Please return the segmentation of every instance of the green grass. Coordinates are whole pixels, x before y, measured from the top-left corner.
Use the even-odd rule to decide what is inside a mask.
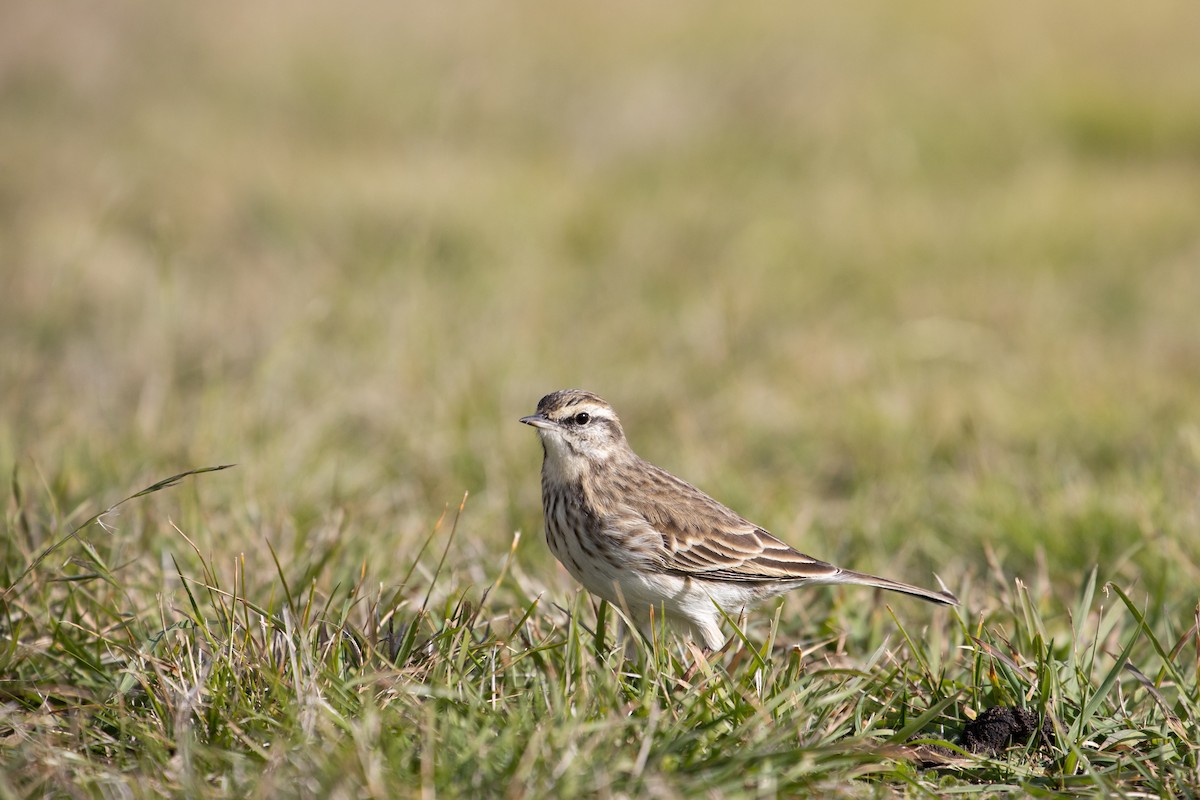
[[[218,4],[63,10],[35,4],[5,10],[0,56],[0,458],[6,491],[0,552],[0,796],[1000,796],[1194,796],[1199,793],[1200,587],[1200,126],[1193,4],[1130,8],[1073,2],[989,7],[624,4],[589,7],[274,9]],[[614,612],[579,594],[541,542],[537,440],[517,422],[547,390],[589,387],[615,403],[635,448],[816,557],[930,586],[935,572],[964,600],[957,612],[851,588],[801,591],[748,617],[743,638],[706,667],[669,634],[647,649],[620,645]],[[1021,705],[1053,720],[1054,744],[922,763],[987,707]],[[120,502],[167,475],[235,463]]]
[[[182,555],[163,566],[157,604],[133,602],[156,587],[129,585],[116,538],[90,525],[46,549],[61,570],[33,569],[5,598],[6,793],[112,793],[119,784],[134,795],[236,796],[442,793],[631,795],[699,791],[726,795],[932,793],[1025,793],[1081,795],[1129,790],[1174,796],[1192,791],[1200,697],[1196,685],[1196,627],[1146,610],[1116,586],[1097,588],[1094,572],[1065,613],[1003,574],[984,582],[999,598],[984,615],[944,614],[918,628],[877,603],[846,605],[807,615],[799,638],[791,639],[780,613],[765,614],[710,665],[666,634],[651,646],[628,649],[617,642],[612,609],[596,609],[580,594],[565,608],[533,592],[510,552],[489,586],[447,586],[442,570],[470,515],[462,508],[433,527],[394,585],[371,584],[367,567],[341,584],[329,575],[335,549],[309,553],[314,564],[250,577],[244,556],[223,565],[199,555],[184,529],[175,529]],[[1053,720],[1057,739],[1050,748],[1016,748],[1002,758],[955,756],[931,767],[921,745],[951,742],[972,715],[997,704],[1025,706]],[[22,513],[16,521],[32,536],[41,527]]]

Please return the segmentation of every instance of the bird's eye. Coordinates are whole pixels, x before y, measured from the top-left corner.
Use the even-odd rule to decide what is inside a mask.
[[[573,420],[575,424],[580,425],[586,425],[591,419],[590,415],[586,412],[580,412],[574,416]]]

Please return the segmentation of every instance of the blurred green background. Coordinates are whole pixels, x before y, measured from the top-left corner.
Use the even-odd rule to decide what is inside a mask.
[[[237,470],[199,478],[179,495],[146,498],[147,512],[114,522],[129,574],[155,587],[164,552],[189,557],[168,517],[217,560],[246,552],[250,577],[273,582],[266,540],[294,565],[320,553],[330,581],[356,576],[365,557],[370,581],[395,582],[444,506],[472,493],[449,561],[459,586],[491,582],[517,529],[525,581],[568,589],[541,542],[536,437],[515,421],[551,389],[585,386],[615,403],[635,448],[812,554],[929,585],[935,569],[955,591],[988,579],[992,565],[1072,597],[1089,569],[1158,598],[1195,590],[1200,554],[1200,66],[1197,3],[945,3],[753,4],[19,3],[0,10],[0,467],[59,506],[17,549],[33,555],[64,525],[182,468],[237,461]]]

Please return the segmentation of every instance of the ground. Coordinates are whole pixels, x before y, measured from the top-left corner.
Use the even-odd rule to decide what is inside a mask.
[[[595,796],[1190,796],[1200,791],[1197,592],[1200,576],[1200,111],[1199,6],[1017,2],[999,5],[541,4],[145,4],[90,6],[20,3],[0,11],[0,464],[6,487],[0,562],[0,794],[122,797]],[[634,448],[815,557],[926,586],[941,580],[964,601],[957,611],[853,587],[802,591],[750,614],[730,649],[703,662],[677,637],[632,647],[618,643],[615,613],[578,592],[541,541],[537,438],[518,422],[546,392],[578,385],[615,404]],[[982,756],[941,749],[992,707],[1024,708],[1055,736]]]

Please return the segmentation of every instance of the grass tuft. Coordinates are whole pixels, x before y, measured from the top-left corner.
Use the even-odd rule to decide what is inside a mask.
[[[136,608],[122,602],[147,590],[110,568],[94,536],[121,536],[89,517],[17,575],[26,585],[3,599],[3,731],[10,788],[19,793],[104,792],[121,783],[138,796],[283,792],[326,793],[348,786],[456,787],[466,792],[635,794],[688,785],[723,794],[819,793],[854,784],[901,787],[924,794],[991,792],[1005,786],[1029,793],[1085,794],[1125,786],[1167,794],[1193,785],[1198,699],[1195,627],[1176,633],[1112,583],[1096,599],[1094,573],[1069,620],[1046,615],[1024,584],[1014,580],[1008,603],[971,618],[965,612],[941,614],[915,630],[892,608],[845,609],[851,623],[882,612],[897,634],[871,649],[859,638],[794,640],[777,607],[768,624],[736,629],[728,650],[708,656],[664,631],[651,642],[630,639],[609,606],[579,593],[567,608],[545,604],[515,571],[497,564],[494,583],[480,590],[443,586],[446,552],[468,517],[464,500],[446,530],[444,514],[420,546],[399,585],[382,586],[364,562],[355,581],[330,581],[321,568],[293,589],[277,556],[272,573],[248,574],[244,556],[220,563],[202,556],[191,537],[176,527],[199,569],[171,560],[175,589],[159,593],[157,606]],[[992,705],[1028,708],[1053,724],[1053,742],[1014,742],[1007,753],[972,755],[955,745],[964,726]],[[79,551],[50,567],[48,554],[68,547]],[[195,469],[128,498],[143,499]],[[930,745],[950,757],[927,758]],[[443,552],[426,555],[435,538]]]

